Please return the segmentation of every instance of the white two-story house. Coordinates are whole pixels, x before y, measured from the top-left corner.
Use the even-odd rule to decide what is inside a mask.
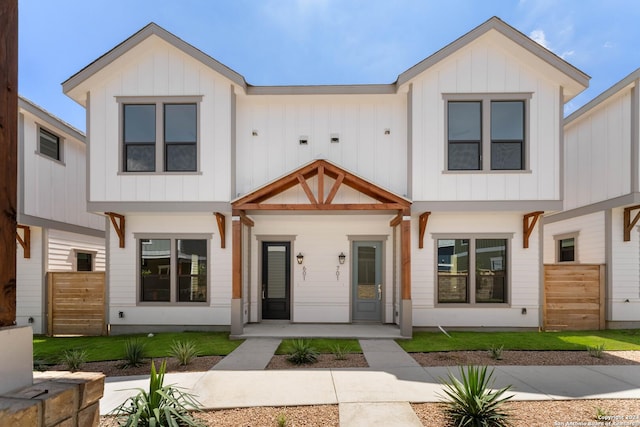
[[[19,100],[18,147],[17,275],[16,298],[16,321],[18,325],[31,325],[35,334],[45,333],[47,329],[48,298],[47,291],[47,272],[88,271],[105,271],[105,222],[103,216],[87,212],[86,190],[87,182],[85,137],[83,133],[21,96]]]
[[[605,264],[604,315],[607,328],[624,328],[640,326],[640,238],[638,230],[638,220],[640,216],[640,68],[629,75],[567,117],[564,123],[564,211],[545,218],[544,232],[545,242],[544,263],[581,264]]]
[[[589,77],[496,17],[491,19],[405,72],[392,84],[336,86],[253,86],[243,76],[153,23],[147,26],[62,83],[64,92],[87,109],[87,138],[89,165],[88,210],[109,216],[106,238],[109,321],[113,333],[138,330],[221,328],[240,336],[245,324],[274,320],[298,323],[352,323],[397,324],[403,336],[410,336],[414,327],[499,327],[538,328],[540,321],[542,244],[538,219],[544,212],[562,209],[561,152],[563,105],[587,87]]]

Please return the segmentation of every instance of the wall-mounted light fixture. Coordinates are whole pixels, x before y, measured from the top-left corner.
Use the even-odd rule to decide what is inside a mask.
[[[254,129],[253,131],[252,129],[252,136],[258,136],[258,131]]]
[[[34,323],[34,319],[33,317],[29,317],[28,319],[28,323],[30,324]]]
[[[389,128],[385,128],[384,130],[384,134],[386,135],[390,135],[390,133],[391,133]]]
[[[342,251],[339,256],[338,254],[339,263],[341,264],[341,265],[345,263],[346,256]]]
[[[299,137],[299,144],[302,145],[308,145],[308,136],[304,135],[303,135]]]
[[[333,143],[339,143],[339,134],[335,133],[332,133],[330,137],[330,142]]]
[[[123,311],[119,311],[118,313],[118,317],[120,318],[124,318],[125,316]]]
[[[297,262],[300,266],[303,262],[304,258],[303,254],[299,252],[297,256],[296,257]]]

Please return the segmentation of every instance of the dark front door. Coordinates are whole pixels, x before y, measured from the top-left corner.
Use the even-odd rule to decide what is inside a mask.
[[[262,319],[290,319],[290,242],[262,242]]]
[[[353,321],[381,321],[382,277],[382,242],[358,242],[353,243],[354,254],[353,263],[352,317]]]

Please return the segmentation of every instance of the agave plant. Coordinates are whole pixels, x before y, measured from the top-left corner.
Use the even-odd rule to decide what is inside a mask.
[[[503,410],[502,406],[505,401],[511,399],[514,395],[504,396],[511,387],[510,385],[498,390],[492,391],[493,379],[493,370],[487,373],[487,366],[479,367],[469,366],[460,370],[460,380],[449,372],[449,382],[444,384],[444,392],[446,396],[441,396],[447,407],[446,412],[452,419],[455,425],[459,427],[500,427],[509,425],[509,414]]]
[[[135,337],[134,339],[129,339],[125,342],[124,367],[137,367],[143,364],[144,355],[145,349],[145,343]]]
[[[193,359],[199,355],[199,352],[196,346],[195,342],[189,340],[183,341],[175,340],[172,344],[169,350],[169,354],[177,359],[179,364],[183,366],[190,364]]]
[[[151,366],[151,372],[148,392],[140,388],[137,395],[129,398],[109,414],[117,419],[120,426],[132,426],[153,427],[168,426],[175,427],[181,426],[204,427],[202,423],[191,416],[189,410],[200,410],[200,404],[193,395],[183,391],[171,385],[163,385],[166,368],[166,361],[162,362],[157,372],[153,360]]]
[[[314,363],[318,361],[317,360],[318,352],[313,348],[308,340],[302,339],[296,339],[291,342],[291,349],[287,358],[288,361],[297,365]]]

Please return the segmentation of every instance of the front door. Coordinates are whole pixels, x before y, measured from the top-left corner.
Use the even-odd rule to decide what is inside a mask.
[[[290,319],[290,242],[262,242],[262,319],[282,319],[286,320]]]
[[[352,268],[353,274],[352,287],[352,321],[381,321],[382,279],[382,242],[362,242],[354,242],[353,247],[353,251],[354,255],[352,260],[353,264]]]

